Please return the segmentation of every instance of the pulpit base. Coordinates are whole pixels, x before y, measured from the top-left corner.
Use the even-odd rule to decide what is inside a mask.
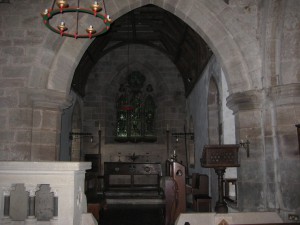
[[[223,201],[224,202],[221,202],[217,201],[216,204],[215,208],[215,212],[220,213],[228,213],[228,210],[227,203]]]

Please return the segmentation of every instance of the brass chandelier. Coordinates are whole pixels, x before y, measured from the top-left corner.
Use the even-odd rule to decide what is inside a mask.
[[[44,23],[47,28],[54,32],[63,36],[75,38],[75,39],[80,38],[90,38],[90,39],[106,32],[109,30],[111,22],[112,22],[109,16],[106,11],[105,4],[104,0],[102,0],[102,6],[98,1],[94,1],[90,6],[90,8],[84,8],[80,7],[80,0],[77,1],[77,6],[70,6],[66,0],[53,0],[52,7],[44,10],[41,14]],[[97,31],[91,24],[85,27],[85,31],[79,31],[79,14],[86,14],[94,16],[98,20],[100,20],[103,24],[103,28]],[[64,20],[63,15],[70,13],[75,14],[75,31],[69,31],[67,24]],[[49,21],[55,17],[57,20],[60,14],[60,21],[56,27]],[[57,8],[54,8],[56,4]]]

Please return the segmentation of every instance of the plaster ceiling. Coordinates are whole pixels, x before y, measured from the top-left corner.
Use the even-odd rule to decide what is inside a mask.
[[[184,83],[186,96],[190,93],[212,54],[212,52],[205,42],[196,32],[180,19],[171,13],[153,5],[148,5],[131,11],[119,18],[112,23],[111,28],[108,32],[94,39],[84,54],[75,71],[72,83],[72,89],[83,97],[85,93],[85,87],[89,73],[95,64],[99,59],[110,51],[121,46],[134,43],[147,45],[157,49],[165,54],[175,64],[181,75]]]

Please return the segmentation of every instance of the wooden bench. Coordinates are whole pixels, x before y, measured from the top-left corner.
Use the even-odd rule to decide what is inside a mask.
[[[104,193],[107,205],[110,209],[119,207],[138,206],[158,207],[159,209],[163,210],[164,214],[165,225],[170,225],[175,223],[175,214],[177,209],[178,195],[178,185],[172,177],[162,177],[162,169],[160,163],[141,163],[119,162],[104,162]]]

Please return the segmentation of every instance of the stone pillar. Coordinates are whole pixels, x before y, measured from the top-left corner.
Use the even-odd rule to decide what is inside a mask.
[[[266,137],[268,146],[266,147],[267,151],[273,154],[268,157],[266,162],[269,169],[271,163],[273,166],[273,171],[269,171],[270,175],[274,177],[274,184],[272,187],[274,195],[270,195],[269,205],[275,207],[280,213],[282,218],[288,218],[288,214],[299,213],[300,199],[300,176],[299,172],[300,168],[300,156],[298,146],[297,128],[294,126],[300,122],[300,86],[299,82],[294,84],[289,84],[272,87],[269,92],[270,100],[272,103],[270,110],[272,120],[271,123],[272,124],[271,131],[272,137]]]
[[[235,116],[236,130],[236,135],[238,143],[242,139],[249,139],[250,157],[248,158],[245,150],[240,147],[240,168],[238,168],[238,204],[239,210],[256,211],[258,210],[263,211],[278,210],[283,218],[286,218],[288,214],[294,212],[300,204],[300,190],[299,175],[300,161],[296,124],[300,123],[300,84],[290,84],[288,85],[276,86],[260,91],[249,91],[230,95],[227,99],[227,106],[233,110]]]
[[[14,186],[13,185],[9,187],[5,187],[1,188],[3,189],[4,202],[3,209],[3,216],[1,220],[1,224],[6,225],[7,225],[11,224],[12,220],[10,218],[10,211],[9,213],[10,207],[10,195],[12,190],[14,190]]]
[[[246,149],[239,147],[240,166],[237,170],[238,205],[239,210],[257,211],[257,209],[264,210],[267,208],[266,203],[266,199],[268,195],[267,190],[266,152],[265,151],[265,132],[264,128],[267,123],[265,120],[265,116],[263,107],[264,95],[262,92],[256,90],[254,91],[249,91],[241,93],[237,93],[230,95],[227,99],[227,106],[232,109],[235,117],[236,133],[236,140],[238,144],[242,140],[249,140],[250,144],[250,156],[248,159]]]
[[[40,188],[36,185],[29,185],[25,184],[26,191],[29,192],[28,203],[28,215],[26,220],[25,221],[25,225],[35,225],[37,224],[37,220],[35,216],[35,199],[36,191],[40,190],[38,189]]]
[[[59,152],[61,125],[61,117],[62,109],[65,108],[71,104],[71,99],[72,97],[65,93],[61,93],[56,91],[46,90],[31,90],[31,94],[28,94],[33,108],[32,113],[32,133],[31,150],[30,161],[40,160],[46,161],[52,161],[59,160]]]

